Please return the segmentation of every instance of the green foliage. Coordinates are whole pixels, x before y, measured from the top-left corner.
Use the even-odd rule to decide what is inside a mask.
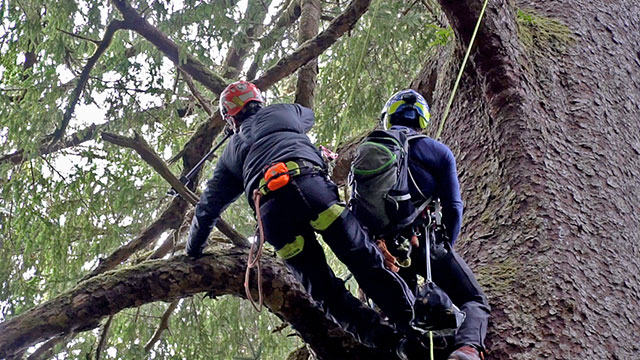
[[[132,240],[170,204],[165,194],[169,187],[134,151],[103,142],[96,130],[90,141],[58,151],[41,153],[50,135],[59,125],[81,71],[94,52],[110,21],[123,18],[111,3],[82,0],[14,0],[0,2],[0,156],[19,150],[25,152],[21,163],[0,162],[0,321],[21,313],[70,288],[113,251]],[[451,39],[451,31],[436,26],[431,15],[417,2],[375,0],[370,10],[349,35],[342,38],[320,57],[316,104],[317,124],[311,135],[320,143],[333,144],[374,126],[383,102],[394,92],[407,86],[419,71],[426,56]],[[209,120],[170,61],[159,50],[135,32],[120,29],[93,70],[66,132],[67,136],[96,124],[101,130],[128,136],[139,133],[165,160],[180,152],[200,123]],[[145,342],[152,336],[167,305],[158,303],[124,311],[113,317],[102,358],[127,358],[282,359],[301,343],[290,328],[273,333],[282,323],[270,313],[256,314],[247,302],[230,296],[214,300],[197,297],[183,300],[170,319],[170,326],[149,354],[144,351]],[[236,38],[251,45],[245,71],[253,59],[263,71],[297,47],[297,24],[277,31],[257,53],[259,38],[248,39],[244,33],[250,23],[242,19],[246,4],[234,0],[210,1],[185,0],[180,7],[173,2],[137,0],[130,3],[180,47],[181,60],[188,53],[213,70],[221,73],[226,51]],[[99,330],[85,332],[55,348],[60,357],[79,358],[91,357],[99,340]],[[223,216],[247,237],[254,233],[255,220],[244,195]],[[295,74],[277,83],[269,92],[269,102],[292,101],[295,93]],[[334,17],[346,6],[346,2],[323,3],[323,14]],[[337,274],[346,277],[348,272],[333,256],[329,259]],[[218,96],[197,85],[205,98],[212,99]],[[216,160],[205,166],[204,177],[210,176]],[[183,169],[180,161],[170,167],[176,175]],[[253,7],[266,5],[270,2],[250,0]],[[364,53],[360,72],[356,72],[360,55]],[[272,31],[274,20],[269,20],[265,32]],[[342,127],[345,136],[337,140],[338,128]],[[270,9],[279,9],[280,2],[274,1]],[[355,291],[357,285],[351,280],[348,285]],[[353,90],[353,102],[346,103]],[[139,260],[137,253],[129,261]]]
[[[421,69],[425,59],[433,51],[437,51],[438,46],[445,44],[452,35],[451,30],[438,27],[432,15],[419,6],[411,7],[409,2],[395,1],[374,1],[369,12],[364,15],[357,25],[357,29],[350,37],[344,38],[320,56],[320,74],[318,80],[316,108],[318,142],[336,145],[349,139],[350,135],[337,139],[339,128],[346,134],[356,134],[373,128],[378,122],[380,112],[385,102],[394,92],[407,87]],[[363,62],[358,72],[358,59],[364,50]],[[370,27],[370,36],[365,44],[366,34]],[[347,103],[353,90],[351,104]]]

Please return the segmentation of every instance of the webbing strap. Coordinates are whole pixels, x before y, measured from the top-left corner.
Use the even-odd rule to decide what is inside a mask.
[[[435,138],[439,139],[443,130],[445,122],[451,108],[452,103],[464,70],[467,61],[470,54],[471,49],[474,43],[476,35],[489,0],[485,0],[476,24],[467,50],[462,63],[451,94],[443,116],[441,121]]]

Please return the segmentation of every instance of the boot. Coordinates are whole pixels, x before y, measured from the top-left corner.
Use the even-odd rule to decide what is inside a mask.
[[[481,353],[474,346],[466,345],[461,347],[456,350],[450,355],[449,354],[448,360],[483,360],[484,358]]]

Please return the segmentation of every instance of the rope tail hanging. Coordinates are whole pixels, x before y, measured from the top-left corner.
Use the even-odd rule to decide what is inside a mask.
[[[261,312],[263,303],[262,280],[262,276],[260,260],[264,242],[264,234],[262,221],[260,211],[260,201],[262,196],[258,188],[253,193],[253,198],[256,209],[256,213],[258,225],[258,239],[255,239],[252,243],[249,252],[247,265],[245,274],[244,287],[247,298],[257,312]],[[257,271],[258,298],[257,305],[250,291],[250,277],[251,269],[255,267]]]

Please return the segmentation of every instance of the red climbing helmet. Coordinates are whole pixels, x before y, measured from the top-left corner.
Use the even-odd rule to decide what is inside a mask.
[[[241,80],[228,85],[222,92],[220,96],[220,103],[219,105],[221,114],[228,123],[231,119],[227,118],[237,115],[245,106],[249,101],[257,101],[263,104],[264,100],[259,89],[253,84],[247,81]]]

